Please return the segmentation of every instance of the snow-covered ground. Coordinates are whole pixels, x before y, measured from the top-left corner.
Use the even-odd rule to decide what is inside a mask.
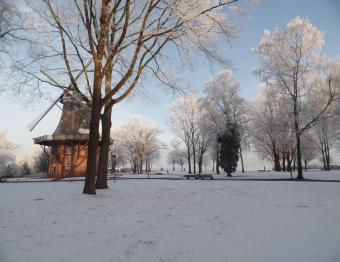
[[[163,261],[196,262],[205,261],[210,262],[241,261],[262,262],[286,262],[319,261],[340,262],[340,183],[330,182],[262,181],[194,180],[142,180],[127,179],[109,182],[110,190],[99,190],[95,196],[81,194],[83,182],[13,183],[0,183],[0,262],[77,261],[112,261],[159,262]],[[325,174],[309,172],[306,176],[318,177]],[[327,176],[337,178],[340,174],[331,171]]]

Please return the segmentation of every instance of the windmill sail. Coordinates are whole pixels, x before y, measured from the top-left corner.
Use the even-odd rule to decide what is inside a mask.
[[[93,60],[93,58],[89,59],[89,61],[84,65],[83,69],[78,72],[78,73],[74,78],[75,81],[78,80],[79,77],[86,71],[88,67],[91,63]],[[69,88],[70,88],[72,84],[70,82]]]
[[[26,126],[29,129],[30,133],[38,124],[47,114],[61,99],[64,96],[62,95],[61,95],[43,112],[35,119]]]
[[[62,89],[63,89],[63,87],[49,75],[46,71],[42,70],[39,71],[47,78],[56,86]]]

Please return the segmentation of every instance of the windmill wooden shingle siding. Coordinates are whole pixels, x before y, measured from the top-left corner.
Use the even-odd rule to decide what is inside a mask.
[[[85,176],[88,146],[87,146],[89,135],[88,137],[90,118],[90,111],[88,106],[81,97],[79,93],[75,93],[71,94],[66,92],[62,97],[60,101],[63,105],[62,114],[58,125],[53,134],[54,135],[37,137],[33,139],[35,144],[38,144],[42,146],[49,155],[48,177],[58,178],[74,176]],[[46,150],[47,147],[50,150]]]

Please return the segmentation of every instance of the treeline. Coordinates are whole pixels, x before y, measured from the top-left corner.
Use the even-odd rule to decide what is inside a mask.
[[[297,179],[303,179],[302,169],[313,159],[320,158],[324,170],[330,170],[331,164],[331,149],[339,139],[340,123],[339,119],[340,107],[340,62],[321,53],[321,49],[324,43],[323,34],[311,24],[309,20],[296,17],[287,24],[283,31],[276,29],[272,32],[265,30],[260,41],[253,50],[258,57],[261,65],[255,72],[259,77],[261,81],[255,101],[247,102],[240,95],[240,87],[235,81],[230,70],[224,70],[213,77],[205,83],[204,96],[199,98],[194,92],[177,99],[171,106],[171,128],[177,139],[172,143],[173,151],[172,156],[174,164],[180,159],[185,158],[190,172],[197,173],[196,164],[200,173],[202,169],[202,160],[209,154],[219,174],[221,147],[218,142],[221,134],[232,127],[237,127],[240,141],[239,154],[241,161],[242,171],[244,171],[243,158],[243,151],[251,147],[264,159],[271,161],[275,171],[298,171]]]

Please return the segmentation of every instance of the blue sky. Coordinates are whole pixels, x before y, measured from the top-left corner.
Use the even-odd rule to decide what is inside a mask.
[[[325,44],[323,49],[324,53],[340,59],[340,0],[264,0],[256,6],[249,16],[240,20],[242,30],[232,42],[232,47],[226,55],[232,62],[232,67],[235,71],[235,78],[240,83],[242,96],[251,101],[256,96],[256,89],[259,82],[256,76],[252,74],[258,63],[257,57],[252,53],[251,49],[256,46],[264,29],[272,30],[276,27],[283,28],[288,21],[297,16],[308,17],[314,26],[325,33]],[[52,133],[59,121],[60,110],[56,108],[48,116],[31,134],[25,125],[35,118],[49,103],[44,103],[35,111],[27,110],[23,105],[17,104],[13,100],[0,96],[0,117],[1,121],[0,128],[8,129],[9,140],[21,145],[17,151],[19,155],[29,154],[34,148],[32,137]],[[117,105],[113,111],[113,126],[118,126],[127,119],[135,115],[139,115],[159,126],[163,131],[162,139],[166,142],[170,142],[171,136],[167,126],[169,115],[167,105],[176,97],[166,92],[162,91],[158,84],[151,82],[147,99],[143,97],[136,97]],[[203,88],[204,82],[213,74],[222,68],[211,69],[205,60],[197,58],[194,70],[186,72],[183,79],[183,85],[191,84],[199,93]],[[257,159],[253,158],[248,165],[254,167]]]

